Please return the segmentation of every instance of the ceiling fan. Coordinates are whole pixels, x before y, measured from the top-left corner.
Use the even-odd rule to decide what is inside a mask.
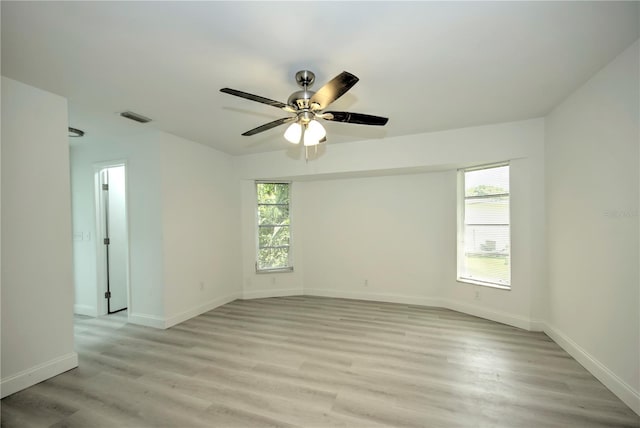
[[[366,114],[338,111],[324,111],[329,105],[347,92],[359,79],[351,73],[344,71],[328,82],[317,91],[313,91],[309,89],[315,81],[315,76],[313,72],[306,70],[296,72],[295,80],[302,89],[291,94],[286,104],[281,102],[230,88],[221,88],[221,92],[269,105],[294,114],[294,116],[285,117],[262,125],[243,133],[242,136],[250,136],[273,128],[282,124],[291,123],[284,135],[287,140],[294,144],[298,144],[302,141],[305,147],[315,146],[326,141],[326,131],[317,119],[356,124],[382,126],[388,122],[388,118]]]

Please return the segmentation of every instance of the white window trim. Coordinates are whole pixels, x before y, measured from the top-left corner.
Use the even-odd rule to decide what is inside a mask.
[[[293,187],[292,182],[279,180],[256,180],[254,184],[254,199],[255,209],[254,222],[255,244],[254,255],[255,253],[255,270],[256,274],[288,273],[294,271],[293,261],[293,240],[292,199],[292,195]],[[258,260],[260,247],[259,240],[259,217],[257,193],[257,188],[258,184],[289,184],[289,241],[288,266],[284,267],[260,269]]]
[[[510,257],[510,279],[508,285],[487,281],[476,280],[460,276],[460,267],[463,263],[464,251],[464,243],[465,195],[465,183],[464,176],[465,172],[469,172],[506,166],[509,166],[509,180],[511,183],[511,166],[510,161],[504,161],[496,163],[487,164],[457,169],[457,246],[456,282],[498,289],[508,291],[512,290],[512,280],[511,276],[512,272],[512,255],[511,250],[513,247],[510,243],[509,259]],[[511,186],[509,186],[509,242],[512,243],[511,200]]]

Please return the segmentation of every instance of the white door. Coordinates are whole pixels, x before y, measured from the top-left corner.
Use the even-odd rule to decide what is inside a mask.
[[[125,182],[125,166],[117,166],[104,169],[101,173],[105,225],[104,226],[104,240],[106,259],[107,291],[104,295],[107,300],[107,313],[113,313],[127,309],[127,275],[128,247]]]

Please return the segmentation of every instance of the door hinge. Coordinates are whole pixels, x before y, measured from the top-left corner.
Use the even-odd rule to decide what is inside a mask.
[[[109,245],[110,243],[110,238],[104,238],[104,245]]]
[[[102,184],[102,190],[107,191],[109,190],[109,185],[107,184]]]
[[[112,292],[109,291],[105,292],[105,298],[109,299],[110,297],[111,299],[111,293]]]

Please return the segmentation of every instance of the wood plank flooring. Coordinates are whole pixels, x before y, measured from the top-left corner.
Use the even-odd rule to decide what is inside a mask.
[[[80,367],[6,398],[1,401],[1,426],[6,427],[380,427],[640,427],[640,418],[544,334],[525,331],[448,310],[396,304],[302,296],[236,301],[164,331],[127,324],[123,314],[97,318],[77,317],[75,335]]]

